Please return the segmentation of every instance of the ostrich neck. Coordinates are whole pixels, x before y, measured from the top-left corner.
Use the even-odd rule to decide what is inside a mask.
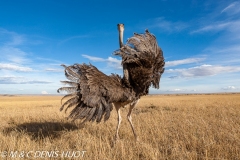
[[[123,47],[123,31],[119,31],[119,42],[120,48]]]
[[[129,82],[129,74],[127,69],[127,65],[125,64],[123,64],[123,77],[126,81],[128,84],[129,85],[130,85]],[[119,43],[121,49],[123,46],[123,30],[119,30]]]

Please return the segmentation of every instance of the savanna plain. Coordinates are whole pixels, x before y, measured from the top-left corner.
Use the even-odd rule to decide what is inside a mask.
[[[109,120],[98,124],[89,122],[82,126],[79,121],[72,122],[66,119],[67,114],[59,111],[62,96],[40,96],[0,95],[0,159],[71,159],[104,160],[150,160],[173,159],[226,159],[235,160],[240,159],[240,94],[209,94],[205,95],[151,95],[142,97],[132,114],[133,122],[136,131],[139,137],[139,142],[135,141],[131,128],[127,120],[128,107],[120,109],[123,118],[119,133],[120,139],[114,144],[114,136],[117,123],[117,115],[115,110],[113,109]],[[27,157],[26,153],[29,153]]]

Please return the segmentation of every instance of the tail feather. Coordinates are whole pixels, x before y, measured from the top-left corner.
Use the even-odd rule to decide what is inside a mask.
[[[66,102],[62,104],[60,110],[63,110],[65,107],[65,113],[69,108],[74,107],[70,113],[68,117],[74,120],[77,119],[84,119],[83,123],[84,122],[89,121],[93,121],[100,122],[104,115],[104,121],[108,120],[110,116],[110,112],[112,111],[112,107],[111,103],[125,101],[129,99],[134,99],[134,93],[128,88],[123,87],[122,84],[121,77],[117,75],[108,76],[99,71],[97,68],[91,65],[81,64],[75,64],[68,67],[64,65],[66,77],[70,80],[68,81],[61,81],[66,84],[72,87],[62,87],[58,89],[58,92],[66,91],[70,94],[65,95],[62,100],[69,98]]]
[[[96,121],[99,122],[101,121],[103,112],[103,107],[101,103],[99,107],[98,106],[98,111],[96,115],[97,117]]]
[[[86,117],[87,117],[88,113],[90,112],[92,108],[88,107],[84,107],[86,108],[80,113],[82,114],[79,114],[79,118],[82,119]]]
[[[66,105],[68,107],[65,109],[65,113],[69,107],[76,105],[77,101],[78,101],[78,97],[74,96],[76,97],[73,97],[69,99],[63,104],[62,103],[62,107],[60,109],[61,112]]]
[[[68,94],[63,97],[62,96],[61,103],[62,105],[62,101],[67,98],[70,98],[77,95],[78,92],[73,92],[75,93]]]
[[[78,83],[70,81],[59,81],[62,83],[66,85],[73,86],[73,87],[77,87],[78,85]]]
[[[77,87],[62,87],[58,89],[57,92],[59,93],[63,91],[65,91],[69,93],[72,93],[77,92]]]
[[[93,117],[97,108],[91,108],[87,115],[86,116],[85,122],[86,121],[90,121]]]

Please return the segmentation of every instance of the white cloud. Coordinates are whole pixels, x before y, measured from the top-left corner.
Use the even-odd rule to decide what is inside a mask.
[[[198,33],[211,32],[209,31],[216,32],[220,31],[225,30],[233,32],[234,31],[239,30],[240,22],[240,20],[233,20],[231,21],[227,21],[213,22],[213,24],[207,25],[200,28],[189,33],[192,33],[190,34]]]
[[[175,75],[174,76],[170,76],[167,78],[174,79],[179,77]]]
[[[239,66],[240,58],[240,45],[235,43],[236,42],[231,41],[230,39],[226,37],[227,38],[222,38],[226,40],[226,42],[221,42],[221,44],[217,43],[208,47],[209,48],[204,49],[203,52],[204,53],[208,55],[208,63],[222,65],[235,65]]]
[[[215,32],[226,31],[234,37],[238,35],[240,30],[240,22],[239,18],[240,14],[240,2],[233,2],[226,7],[220,11],[219,10],[215,11],[214,11],[208,16],[206,16],[206,18],[198,20],[198,25],[201,26],[189,33],[193,34],[196,33]],[[221,14],[218,13],[220,12]]]
[[[50,94],[46,91],[42,91],[41,94]]]
[[[60,67],[61,62],[56,59],[50,59],[46,57],[41,57],[35,56],[39,53],[37,52],[46,51],[46,46],[43,46],[42,50],[36,50],[36,54],[34,49],[39,47],[39,43],[38,36],[26,35],[19,34],[5,29],[0,28],[0,86],[1,84],[0,91],[2,93],[21,93],[32,94],[41,93],[42,88],[48,88],[48,92],[52,92],[61,86],[59,81],[64,78],[63,68]],[[50,72],[60,72],[60,68],[63,74],[54,74],[54,77]],[[46,55],[45,53],[40,55]],[[40,45],[44,45],[43,43]]]
[[[0,61],[1,59],[5,61],[6,61],[6,60],[13,63],[19,63],[17,64],[27,63],[31,61],[27,58],[26,57],[27,53],[23,51],[19,48],[18,48],[11,46],[0,46]]]
[[[90,61],[99,62],[107,62],[107,64],[109,67],[113,67],[117,69],[122,69],[122,68],[121,64],[122,60],[119,60],[116,58],[109,57],[106,59],[98,57],[91,56],[87,55],[81,55],[84,57],[90,60]]]
[[[1,61],[14,63],[21,64],[30,62],[30,59],[25,56],[29,55],[21,49],[21,46],[25,44],[26,40],[25,36],[0,28],[0,35],[3,41],[0,46],[0,63]]]
[[[63,72],[65,70],[61,69],[49,68],[45,69],[45,71],[52,72]]]
[[[82,55],[83,57],[95,62],[102,62],[107,61],[105,59],[97,57],[86,55],[84,54]]]
[[[42,80],[29,80],[23,77],[19,76],[4,76],[0,77],[0,84],[46,84],[51,83],[53,82]]]
[[[122,65],[121,64],[122,60],[119,60],[115,58],[109,57],[108,58],[106,61],[107,61],[109,66],[112,67],[116,68],[117,69],[122,69]]]
[[[11,45],[15,46],[18,45],[22,45],[25,41],[26,40],[24,35],[18,34],[18,33],[6,30],[7,29],[0,28],[0,35],[4,37],[9,37],[8,41],[7,41],[3,44],[6,46],[13,46]]]
[[[234,2],[232,3],[226,7],[220,12],[222,13],[226,13],[231,15],[236,14],[240,12],[240,11],[239,7],[240,9],[240,3],[238,2]]]
[[[204,52],[217,53],[217,54],[220,53],[224,53],[228,55],[234,53],[238,53],[239,55],[240,51],[240,46],[238,45],[226,45],[228,46],[223,46],[209,47],[204,50]]]
[[[180,65],[194,63],[196,63],[204,60],[204,58],[186,58],[188,59],[176,60],[172,61],[168,61],[165,63],[165,67],[170,67]]]
[[[0,63],[0,71],[2,69],[6,70],[17,71],[25,72],[29,72],[33,71],[33,69],[29,67],[25,67],[13,64],[4,63]]]
[[[164,71],[167,73],[177,73],[178,75],[178,77],[195,77],[210,76],[220,74],[234,72],[240,72],[240,67],[236,66],[220,66],[206,65],[202,65],[200,66],[184,69],[171,69]],[[176,78],[175,76],[174,78]]]
[[[183,89],[175,88],[177,89],[171,89],[167,91],[169,92],[185,92],[187,90]]]
[[[237,88],[234,86],[226,86],[228,87],[224,87],[221,89],[226,90],[235,90]]]

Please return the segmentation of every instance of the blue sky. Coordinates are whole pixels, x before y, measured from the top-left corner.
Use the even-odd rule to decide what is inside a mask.
[[[119,57],[114,56],[113,52],[119,48],[117,27],[117,23],[125,23],[124,44],[128,37],[132,36],[134,32],[142,33],[147,29],[157,37],[158,43],[163,50],[166,63],[165,72],[162,77],[159,90],[150,89],[150,93],[154,94],[159,93],[201,93],[224,92],[240,92],[240,1],[210,0],[201,1],[193,0],[186,0],[182,1],[170,0],[127,1],[123,0],[118,2],[109,0],[73,0],[69,1],[55,0],[43,0],[39,1],[25,0],[0,1],[0,94],[57,94],[56,90],[63,85],[59,81],[65,79],[63,69],[60,64],[70,65],[76,63],[90,63],[94,65],[106,74],[114,73],[122,74],[121,62]]]

